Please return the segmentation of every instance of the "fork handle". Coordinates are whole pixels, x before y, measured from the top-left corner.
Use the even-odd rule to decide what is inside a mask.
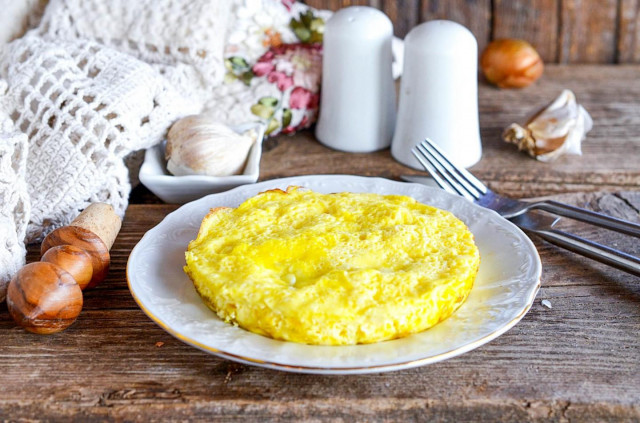
[[[576,207],[551,200],[547,200],[531,204],[530,208],[542,210],[566,217],[592,224],[636,237],[640,237],[640,225],[635,223]]]
[[[576,253],[635,275],[640,277],[640,259],[631,255],[625,253],[566,232],[553,229],[547,230],[529,230],[549,242]]]

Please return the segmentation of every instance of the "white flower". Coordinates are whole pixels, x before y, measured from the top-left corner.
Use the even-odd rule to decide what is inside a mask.
[[[270,47],[270,37],[278,33],[283,43],[291,43],[296,41],[295,35],[289,26],[292,15],[280,1],[270,0],[236,0],[232,12],[236,19],[229,25],[232,29],[229,33],[227,39],[226,54],[237,54],[241,55],[250,62],[257,60]]]

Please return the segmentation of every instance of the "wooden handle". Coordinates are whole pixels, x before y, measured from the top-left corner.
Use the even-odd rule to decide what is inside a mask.
[[[93,268],[93,275],[90,282],[86,287],[91,288],[100,283],[106,276],[110,263],[109,251],[121,227],[121,220],[110,205],[102,203],[95,203],[86,208],[70,225],[56,229],[45,238],[41,246],[41,255],[45,255],[49,249],[63,245],[69,245],[80,248],[91,256]]]
[[[75,219],[71,222],[70,226],[74,226],[83,228],[92,232],[98,236],[110,250],[121,227],[121,219],[115,212],[111,205],[104,203],[94,203],[89,206]]]
[[[60,267],[47,262],[37,262],[28,264],[18,271],[9,284],[7,296],[7,304],[9,312],[15,321],[25,329],[31,332],[41,334],[50,334],[58,332],[66,328],[75,321],[81,310],[83,302],[82,291],[71,275]]]
[[[110,263],[110,256],[108,248],[102,240],[94,233],[88,230],[78,226],[66,226],[57,229],[49,234],[44,240],[41,246],[41,254],[44,256],[51,248],[63,245],[70,245],[82,249],[91,256],[93,271],[92,279],[87,287],[94,287],[106,277]]]
[[[111,206],[103,203],[95,203],[86,208],[70,225],[56,229],[45,238],[41,246],[42,257],[40,262],[28,264],[17,273],[8,285],[7,300],[9,312],[17,323],[29,331],[41,334],[50,334],[63,330],[75,321],[82,307],[82,290],[95,286],[105,278],[110,264],[109,252],[121,227],[121,221]]]

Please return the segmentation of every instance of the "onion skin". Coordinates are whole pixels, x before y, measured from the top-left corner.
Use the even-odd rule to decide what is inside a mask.
[[[522,88],[527,86],[534,82],[542,75],[544,68],[543,61],[535,49],[527,41],[516,39],[498,39],[491,42],[485,49],[480,58],[480,66],[487,80],[501,88]]]

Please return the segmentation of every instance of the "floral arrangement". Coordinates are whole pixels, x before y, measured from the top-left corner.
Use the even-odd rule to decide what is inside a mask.
[[[291,0],[234,0],[232,14],[235,20],[230,26],[225,49],[225,60],[226,74],[223,84],[216,88],[214,98],[208,110],[228,123],[240,123],[247,120],[248,115],[266,124],[266,134],[291,133],[309,126],[316,121],[318,111],[322,64],[322,39],[325,22],[332,12],[315,10],[301,3]]]

